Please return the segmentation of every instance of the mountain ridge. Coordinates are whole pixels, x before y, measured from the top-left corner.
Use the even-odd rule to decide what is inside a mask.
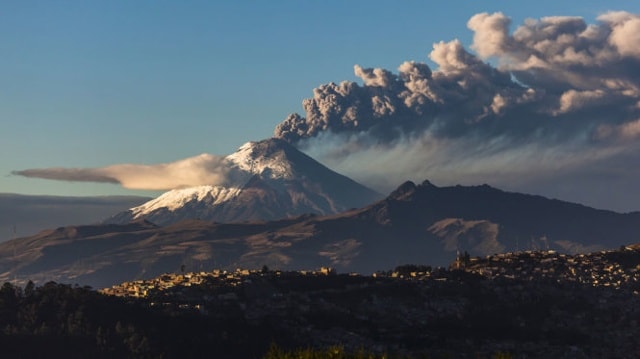
[[[640,230],[640,213],[622,214],[538,196],[507,192],[487,186],[461,186],[439,187],[427,182],[419,185],[407,181],[384,199],[364,207],[330,215],[305,215],[270,221],[223,223],[191,219],[164,226],[156,226],[148,222],[129,223],[130,228],[118,225],[59,229],[53,233],[42,232],[35,236],[17,239],[0,245],[0,280],[50,280],[104,286],[123,281],[146,278],[168,272],[177,272],[184,264],[190,271],[195,268],[210,269],[260,268],[264,265],[285,270],[309,269],[330,266],[340,271],[367,273],[404,264],[448,265],[458,252],[466,251],[473,255],[486,255],[529,249],[551,249],[567,253],[585,253],[637,242],[636,235]]]

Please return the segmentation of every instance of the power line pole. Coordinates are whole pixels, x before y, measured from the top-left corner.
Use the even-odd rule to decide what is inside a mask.
[[[13,273],[14,277],[13,282],[14,282],[14,286],[17,286],[17,276],[16,269],[17,265],[16,256],[17,233],[16,226],[14,223],[13,228],[13,234],[12,238],[13,246],[13,256],[14,268]]]

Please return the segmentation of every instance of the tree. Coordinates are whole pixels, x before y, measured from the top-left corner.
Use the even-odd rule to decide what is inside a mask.
[[[35,293],[35,284],[30,280],[29,280],[24,289],[24,296],[28,298],[33,296]]]

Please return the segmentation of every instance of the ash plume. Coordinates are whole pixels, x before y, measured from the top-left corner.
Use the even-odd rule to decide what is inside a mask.
[[[387,190],[401,178],[436,178],[446,183],[464,183],[482,181],[513,188],[525,185],[535,189],[538,182],[548,187],[554,177],[561,177],[567,181],[579,180],[578,174],[595,173],[607,158],[637,158],[638,142],[640,135],[640,15],[626,12],[609,12],[598,16],[596,23],[589,24],[581,17],[548,17],[527,20],[510,32],[511,20],[502,13],[481,13],[470,18],[466,26],[475,34],[469,51],[457,40],[435,43],[429,57],[436,66],[433,70],[425,63],[410,61],[401,64],[395,72],[379,68],[354,67],[354,74],[361,79],[361,84],[349,81],[325,84],[313,90],[313,97],[303,100],[304,115],[291,114],[275,128],[275,136],[291,142],[334,169],[381,190]]]

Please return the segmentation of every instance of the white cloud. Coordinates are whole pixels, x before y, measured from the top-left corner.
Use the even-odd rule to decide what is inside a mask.
[[[640,16],[624,12],[609,12],[599,17],[598,20],[608,23],[611,27],[611,32],[608,39],[610,44],[617,48],[621,56],[629,56],[640,60]]]
[[[559,105],[559,109],[553,112],[557,115],[573,111],[580,110],[586,107],[598,104],[599,100],[605,97],[605,92],[601,90],[585,91],[577,91],[572,89],[565,92],[560,96]]]
[[[509,41],[508,29],[510,22],[510,18],[499,12],[494,14],[482,13],[474,15],[467,23],[468,28],[474,31],[474,38],[472,47],[480,57],[485,58],[497,55],[502,54]]]
[[[162,190],[201,185],[222,185],[228,182],[231,176],[235,176],[237,170],[232,167],[223,157],[209,154],[203,154],[174,162],[151,165],[135,164],[121,164],[98,168],[56,168],[30,169],[12,172],[13,174],[28,177],[48,179],[64,181],[117,183],[128,189],[155,190]]]

